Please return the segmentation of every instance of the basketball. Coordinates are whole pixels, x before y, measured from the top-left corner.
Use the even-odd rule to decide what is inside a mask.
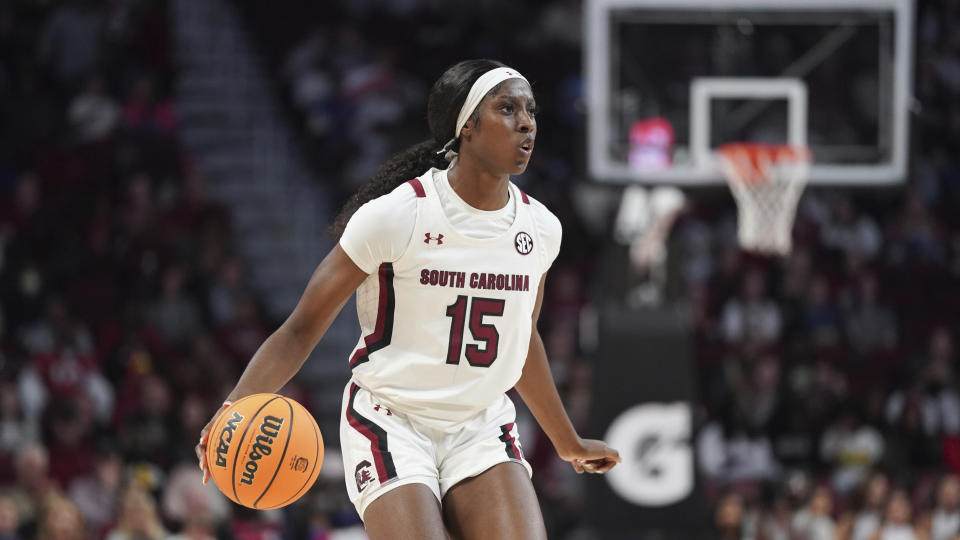
[[[278,508],[291,504],[307,493],[319,474],[324,456],[324,448],[320,430],[312,415],[298,401],[276,394],[256,394],[239,399],[225,410],[211,428],[206,449],[206,456],[212,479],[220,490],[234,502],[250,508],[264,510]]]

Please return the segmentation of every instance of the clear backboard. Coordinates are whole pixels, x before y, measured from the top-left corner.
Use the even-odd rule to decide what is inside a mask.
[[[813,156],[809,183],[816,185],[878,185],[902,182],[907,171],[908,112],[912,91],[914,0],[591,0],[585,4],[589,168],[592,176],[601,181],[685,185],[724,184],[714,150],[725,143],[747,141],[809,146]]]

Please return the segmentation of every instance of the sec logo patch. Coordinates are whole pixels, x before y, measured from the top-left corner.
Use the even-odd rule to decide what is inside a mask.
[[[533,247],[533,241],[529,234],[525,232],[519,232],[515,238],[515,247],[518,252],[522,255],[527,255],[532,251]]]

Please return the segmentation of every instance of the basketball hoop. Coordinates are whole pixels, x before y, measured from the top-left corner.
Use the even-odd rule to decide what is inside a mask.
[[[718,156],[724,174],[738,204],[738,237],[741,247],[746,250],[769,254],[787,255],[791,249],[791,234],[798,201],[808,179],[811,154],[808,148],[799,146],[744,143],[735,143],[722,146],[718,149]]]

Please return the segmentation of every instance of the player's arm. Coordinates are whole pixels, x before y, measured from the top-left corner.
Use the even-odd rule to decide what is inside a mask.
[[[238,382],[226,399],[232,401],[251,394],[277,391],[298,372],[310,353],[325,333],[346,302],[368,275],[357,266],[338,244],[330,252],[317,267],[295,309],[282,325],[265,340],[250,360]],[[220,410],[202,431],[200,441],[196,449],[201,468],[204,472],[204,483],[208,478],[204,454],[209,428],[219,414]]]
[[[545,274],[541,279],[532,319],[532,328],[529,348],[522,375],[515,387],[543,430],[548,436],[561,458],[570,462],[578,473],[587,472],[605,473],[621,461],[618,452],[599,440],[583,439],[579,437],[563,406],[553,380],[542,339],[537,328],[537,323],[541,308],[545,285]]]

